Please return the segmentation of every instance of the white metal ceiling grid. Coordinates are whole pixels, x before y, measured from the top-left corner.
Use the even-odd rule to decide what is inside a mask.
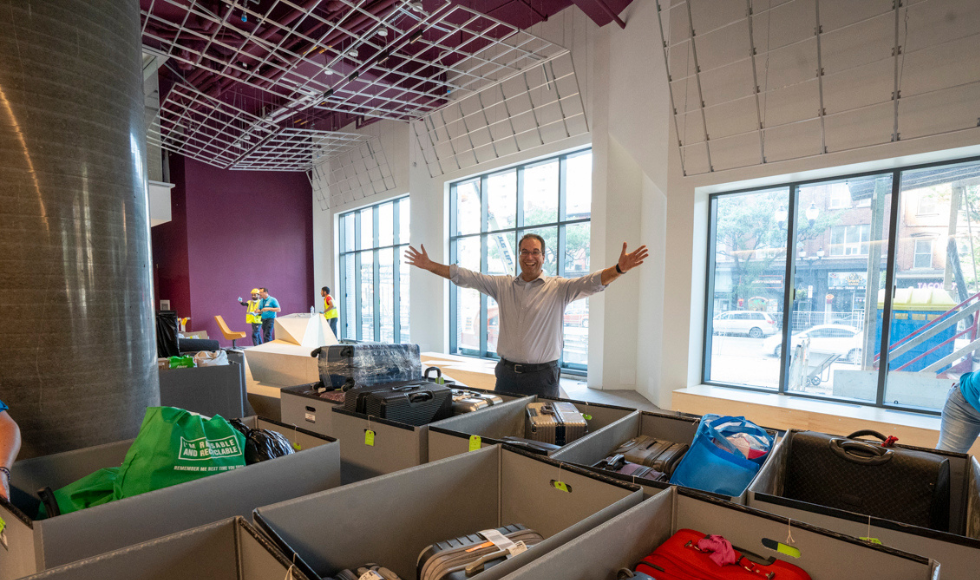
[[[250,114],[227,103],[210,98],[192,87],[178,84],[172,87],[147,132],[148,141],[172,152],[181,154],[217,167],[226,168],[253,146],[273,133],[275,127]]]
[[[525,70],[518,75],[454,102],[413,122],[412,131],[430,175],[434,176],[476,165],[530,148],[588,132],[588,125],[570,53],[565,54],[540,66]]]
[[[870,0],[858,3],[835,0],[789,0],[779,4],[753,0],[718,4],[697,0],[672,2],[670,8],[661,0],[661,28],[666,39],[664,57],[668,70],[674,121],[686,175],[821,154],[976,127],[979,114],[975,105],[980,95],[980,36],[980,4],[949,0]],[[940,122],[929,112],[930,106],[944,111]],[[935,73],[944,66],[946,75]]]
[[[236,170],[287,171],[308,171],[323,158],[325,160],[349,151],[362,142],[370,140],[370,136],[353,133],[320,131],[300,128],[289,128],[277,133],[259,144],[229,169]]]
[[[368,140],[360,142],[357,146],[344,153],[335,155],[325,162],[317,165],[314,170],[323,178],[325,173],[329,206],[341,205],[394,189],[395,184],[393,175],[380,141],[377,137],[372,137]]]

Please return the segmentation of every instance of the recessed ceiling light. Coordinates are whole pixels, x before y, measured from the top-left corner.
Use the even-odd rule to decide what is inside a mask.
[[[382,37],[386,37],[388,35],[388,31],[387,28],[383,27],[377,30],[377,35]]]
[[[417,0],[410,3],[410,8],[414,11],[420,13],[424,12],[423,2]]]
[[[356,49],[350,49],[347,54],[352,58],[357,58],[359,53]]]

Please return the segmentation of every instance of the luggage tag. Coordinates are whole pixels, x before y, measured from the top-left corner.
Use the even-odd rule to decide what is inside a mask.
[[[522,541],[514,542],[495,529],[480,531],[479,534],[489,541],[500,550],[508,552],[507,558],[513,557],[526,551],[528,546]]]
[[[5,549],[9,549],[8,542],[5,531],[6,524],[4,520],[0,517],[0,545]]]
[[[472,435],[469,439],[469,446],[468,451],[475,451],[481,449],[482,440],[479,435]]]
[[[571,486],[562,481],[561,480],[561,463],[559,463],[558,468],[558,475],[556,479],[551,480],[550,485],[556,489],[568,493],[572,492]]]
[[[367,418],[368,423],[368,427],[365,431],[365,438],[364,443],[368,446],[374,446],[375,442],[375,437],[376,433],[370,427],[370,415],[368,415]]]
[[[302,446],[298,443],[298,427],[294,426],[294,440],[291,445],[295,451],[300,451],[302,450]]]

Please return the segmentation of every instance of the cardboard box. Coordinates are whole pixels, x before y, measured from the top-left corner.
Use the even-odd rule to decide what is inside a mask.
[[[640,413],[634,409],[622,407],[562,399],[552,399],[540,397],[532,397],[510,402],[474,413],[453,417],[432,425],[428,434],[429,460],[436,460],[469,451],[470,436],[479,435],[483,446],[497,444],[504,436],[525,437],[526,403],[537,401],[542,402],[553,400],[573,403],[582,413],[592,418],[587,420],[590,431],[587,435],[569,444],[570,445],[594,436],[632,414]]]
[[[855,538],[832,532],[682,488],[672,487],[507,576],[504,580],[615,580],[617,569],[633,567],[681,528],[724,536],[735,546],[766,558],[776,557],[802,568],[814,580],[934,580],[939,578],[939,564],[927,558],[864,542]],[[770,539],[798,549],[801,557],[795,558],[767,549],[761,539]],[[794,541],[789,545],[787,535],[790,530]]]
[[[765,465],[749,490],[748,505],[763,510],[853,536],[878,538],[883,545],[929,557],[941,563],[943,580],[976,580],[980,575],[977,568],[980,561],[980,465],[975,458],[963,454],[895,445],[916,450],[936,453],[948,458],[950,465],[950,532],[942,532],[782,497],[786,463],[792,448],[792,442],[798,430],[789,430],[776,447],[769,462]]]
[[[336,440],[287,425],[253,417],[243,419],[248,426],[278,431],[291,441],[301,444],[303,450],[290,455],[53,518],[34,521],[38,500],[33,491],[45,487],[60,488],[101,468],[121,465],[132,440],[35,458],[16,463],[12,470],[13,504],[0,500],[0,516],[7,524],[2,534],[8,549],[0,548],[0,580],[17,578],[137,543],[233,516],[247,516],[256,507],[340,486],[340,446]]]
[[[211,580],[259,580],[287,578],[291,564],[278,549],[241,517],[235,517],[156,539],[67,565],[57,567],[29,578],[59,580],[101,580],[124,577],[128,580],[156,580],[162,578],[207,578]],[[295,567],[292,572],[292,580],[307,580]]]
[[[312,579],[330,576],[343,569],[374,561],[406,579],[416,578],[417,559],[424,548],[434,543],[516,522],[541,533],[546,540],[523,553],[471,577],[475,580],[495,580],[638,504],[643,497],[639,488],[572,467],[559,468],[558,462],[496,446],[305,497],[256,509],[253,518],[257,526],[273,540]],[[570,492],[559,491],[551,483],[558,478],[570,487]]]

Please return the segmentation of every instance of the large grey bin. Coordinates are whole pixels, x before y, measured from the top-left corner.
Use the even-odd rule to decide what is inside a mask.
[[[422,550],[431,544],[507,524],[520,523],[543,534],[545,541],[524,553],[472,577],[476,580],[494,580],[637,504],[643,498],[639,488],[572,467],[560,468],[555,461],[494,446],[298,499],[256,509],[254,516],[255,525],[272,536],[290,559],[294,559],[311,579],[335,574],[338,570],[372,562],[388,567],[404,579],[416,578],[416,561]],[[572,488],[570,494],[557,489],[550,483],[558,477]]]
[[[0,580],[17,578],[116,549],[236,515],[247,516],[256,507],[340,486],[340,449],[337,440],[277,422],[251,417],[244,420],[247,425],[277,431],[303,448],[297,453],[181,484],[44,520],[33,520],[27,515],[35,513],[37,500],[32,492],[46,486],[57,489],[101,468],[120,465],[132,441],[124,441],[17,462],[12,471],[13,504],[0,500],[0,517],[6,522],[5,537],[9,549],[0,549]]]

